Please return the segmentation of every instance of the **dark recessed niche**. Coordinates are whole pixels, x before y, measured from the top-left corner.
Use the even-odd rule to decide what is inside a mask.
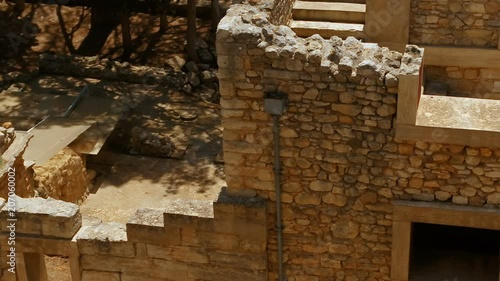
[[[500,231],[450,226],[430,224],[414,223],[413,226],[410,263],[410,281],[499,281],[499,265]]]

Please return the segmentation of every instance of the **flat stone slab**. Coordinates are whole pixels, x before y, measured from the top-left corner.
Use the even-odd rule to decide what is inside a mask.
[[[113,222],[106,223],[102,223],[98,225],[86,227],[83,231],[78,234],[77,240],[93,240],[109,242],[118,242],[127,241],[126,227],[124,224]]]
[[[33,235],[62,238],[72,238],[80,228],[82,224],[82,220],[80,211],[78,205],[50,198],[49,199],[39,198],[23,198],[16,196],[12,196],[7,202],[0,211],[0,226],[3,231],[6,231],[7,224],[14,222],[6,219],[15,219],[16,231],[17,234]],[[8,208],[15,205],[15,213]],[[9,204],[10,200],[16,204]]]
[[[416,125],[421,126],[460,129],[500,132],[500,101],[496,100],[467,98],[443,96],[423,95],[420,100],[417,116]]]

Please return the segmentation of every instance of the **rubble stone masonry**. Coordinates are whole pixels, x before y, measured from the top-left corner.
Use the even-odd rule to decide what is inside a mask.
[[[224,135],[224,153],[227,184],[230,194],[242,196],[258,196],[268,201],[268,232],[269,280],[276,280],[277,264],[277,250],[275,227],[272,120],[263,108],[265,92],[282,92],[288,94],[289,104],[287,112],[280,118],[281,126],[282,191],[284,230],[284,254],[286,275],[289,281],[364,280],[390,280],[390,271],[393,200],[437,201],[451,204],[480,206],[494,208],[500,205],[500,149],[442,144],[439,128],[428,138],[434,142],[403,142],[394,140],[398,91],[398,75],[418,75],[422,60],[422,49],[410,45],[403,54],[350,38],[344,41],[336,37],[327,40],[314,36],[305,39],[299,38],[286,26],[275,26],[269,23],[266,14],[256,7],[237,5],[231,8],[219,26],[217,43]],[[472,41],[476,44],[488,45],[493,43]]]
[[[449,45],[490,48],[498,48],[500,24],[500,3],[496,0],[444,0],[440,1],[430,0],[412,0],[410,26],[410,43],[417,44],[442,45]]]

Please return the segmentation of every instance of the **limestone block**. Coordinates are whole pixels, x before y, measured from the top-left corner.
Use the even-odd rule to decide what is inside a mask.
[[[180,228],[173,228],[171,227],[167,229],[164,226],[164,210],[150,209],[139,209],[129,221],[126,225],[127,240],[130,242],[138,243],[137,242],[150,244],[163,245],[180,245],[181,243]]]
[[[121,281],[120,277],[120,273],[114,272],[108,272],[92,271],[84,270],[82,273],[82,277],[81,281]]]
[[[176,262],[174,261],[169,261],[158,259],[153,259],[153,271],[155,277],[181,281],[189,281],[191,280],[188,275],[189,268],[187,263]]]
[[[241,269],[226,267],[219,267],[215,271],[213,265],[203,265],[199,266],[189,266],[189,274],[190,280],[202,280],[213,281],[228,280],[251,281],[268,281],[267,271],[256,271],[245,269]]]
[[[124,257],[135,257],[135,249],[133,243],[127,241],[126,225],[112,222],[110,223],[102,223],[96,226],[87,227],[80,232],[76,238],[77,240],[79,250],[81,254],[90,255],[108,255]]]
[[[31,198],[27,199],[15,196],[11,198],[16,201],[16,232],[19,234],[31,234],[62,238],[72,238],[81,227],[81,215],[78,206],[75,204],[57,200],[51,198],[47,199],[39,198]],[[5,229],[9,213],[6,205],[0,210],[0,228]]]
[[[125,257],[117,257],[106,255],[82,255],[80,259],[81,265],[82,270],[99,271],[114,272],[137,273],[144,273],[151,272],[153,268],[153,261],[150,259],[144,259]]]
[[[215,264],[219,266],[225,266],[233,268],[239,268],[255,270],[263,270],[267,269],[267,260],[264,254],[260,254],[260,255],[244,253],[234,252],[217,251],[209,253],[210,263]]]
[[[359,232],[359,226],[360,225],[355,222],[351,221],[337,221],[330,227],[333,235],[334,236],[338,238],[345,239],[352,239],[358,236]]]

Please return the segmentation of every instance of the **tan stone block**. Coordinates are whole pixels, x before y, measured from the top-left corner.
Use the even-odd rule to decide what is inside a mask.
[[[161,259],[153,259],[153,268],[154,276],[156,277],[174,280],[179,281],[187,281],[191,280],[188,275],[188,271],[189,269],[188,264],[174,261],[170,261]]]
[[[496,193],[488,195],[487,199],[487,203],[490,204],[500,204],[500,193]]]
[[[455,195],[452,198],[452,202],[456,204],[464,205],[468,204],[468,198],[463,196]]]
[[[199,280],[216,281],[227,280],[250,281],[267,281],[267,271],[257,271],[246,269],[238,269],[227,267],[219,267],[215,271],[213,265],[197,265],[195,266],[189,266],[189,274],[190,280]]]
[[[342,207],[346,205],[348,200],[346,196],[337,194],[327,193],[322,198],[323,202],[327,203],[328,204],[332,204],[337,206]]]
[[[321,201],[321,198],[318,194],[314,193],[307,193],[303,192],[294,197],[296,198],[294,200],[297,204],[304,205],[319,205]]]
[[[412,188],[420,188],[422,187],[424,183],[424,179],[420,178],[419,178],[414,177],[409,180],[409,186]]]
[[[333,111],[336,111],[342,114],[350,116],[356,116],[360,114],[362,110],[362,106],[361,105],[353,104],[332,104],[331,108],[332,108]]]
[[[247,188],[257,190],[262,190],[271,191],[275,189],[274,182],[271,180],[266,181],[262,180],[253,179],[249,179],[244,181],[244,188]]]
[[[480,78],[482,79],[495,80],[499,80],[500,78],[500,69],[494,69],[482,68],[484,69],[480,69]]]
[[[122,274],[121,275],[121,281],[173,281],[170,279],[166,279],[162,278],[145,276],[145,274],[138,274],[128,273],[124,273]]]
[[[331,191],[333,187],[333,183],[332,183],[328,181],[323,181],[315,180],[317,181],[312,181],[309,186],[310,189],[314,191],[318,191],[323,192],[327,191],[327,192]]]
[[[180,245],[181,241],[180,232],[180,228],[171,228],[165,229],[162,225],[162,227],[151,226],[136,224],[127,223],[127,239],[129,242],[142,243],[161,245]]]
[[[352,239],[358,236],[359,232],[359,224],[355,222],[351,221],[339,220],[332,224],[331,228],[333,236],[343,239]]]
[[[246,121],[239,119],[229,119],[225,118],[227,119],[223,119],[222,125],[226,128],[230,130],[240,130],[253,131],[257,129],[257,123],[253,121]]]
[[[413,154],[414,146],[412,144],[408,144],[402,143],[403,144],[399,144],[398,148],[400,153],[408,155],[409,154]]]
[[[221,42],[216,42],[216,47],[218,56],[219,55],[225,55],[232,56],[241,55],[245,55],[247,52],[246,44],[235,43]]]
[[[129,258],[123,257],[115,257],[107,255],[101,255],[97,256],[89,255],[83,255],[80,260],[81,262],[81,268],[84,270],[98,271],[117,272],[146,272],[152,270],[152,260],[148,259]]]
[[[257,144],[253,144],[245,142],[225,141],[223,145],[225,151],[249,154],[255,154],[262,155],[263,149],[261,145]]]
[[[210,262],[219,266],[223,266],[231,268],[241,268],[255,270],[263,270],[267,269],[267,257],[263,254],[257,255],[253,254],[236,252],[231,252],[217,251],[209,253]]]
[[[353,251],[347,246],[348,245],[335,243],[333,244],[328,245],[328,249],[329,253],[343,255],[347,255],[351,253]]]
[[[120,273],[114,272],[108,272],[92,271],[84,270],[82,273],[82,277],[81,281],[121,281],[120,277]]]

